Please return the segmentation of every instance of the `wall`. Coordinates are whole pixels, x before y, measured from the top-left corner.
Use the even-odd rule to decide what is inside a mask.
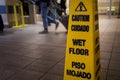
[[[8,21],[6,8],[6,0],[0,0],[0,13],[2,16],[2,18],[5,26],[6,25],[7,26],[8,25]]]
[[[99,12],[100,13],[106,14],[108,12],[110,5],[110,0],[98,0]],[[112,7],[111,5],[112,9],[112,12],[114,12],[114,14],[118,14],[119,6],[119,4],[120,0],[112,0]]]

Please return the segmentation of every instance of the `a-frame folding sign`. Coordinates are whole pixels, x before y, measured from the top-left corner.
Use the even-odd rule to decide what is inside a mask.
[[[99,39],[100,41],[99,34],[98,16],[98,1],[96,0],[70,0],[70,11],[69,18],[68,33],[66,49],[65,65],[64,72],[64,80],[102,80],[101,77],[101,72],[100,55],[100,46]]]

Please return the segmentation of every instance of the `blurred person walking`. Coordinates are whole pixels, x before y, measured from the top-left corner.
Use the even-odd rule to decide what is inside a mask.
[[[47,17],[48,13],[48,8],[50,0],[39,0],[40,2],[40,8],[42,17],[44,30],[41,32],[38,33],[47,33],[48,31],[48,21]]]
[[[55,23],[56,24],[56,28],[57,28],[59,23],[51,18],[50,15],[48,8],[50,4],[51,0],[39,0],[40,2],[40,6],[41,12],[43,23],[44,30],[41,32],[38,33],[48,33],[48,24],[51,23]]]
[[[55,23],[56,27],[55,29],[57,29],[57,28],[59,24],[56,20],[51,17],[51,13],[52,14],[54,15],[54,12],[53,14],[51,8],[53,8],[52,6],[50,9],[50,5],[53,6],[54,6],[54,3],[53,5],[51,1],[53,0],[29,0],[30,3],[35,4],[38,6],[42,17],[43,24],[44,30],[38,33],[40,33],[40,34],[44,33],[48,33],[48,25],[49,27],[51,23]]]
[[[66,0],[60,0],[61,11],[61,15],[63,11],[65,16],[66,14]]]

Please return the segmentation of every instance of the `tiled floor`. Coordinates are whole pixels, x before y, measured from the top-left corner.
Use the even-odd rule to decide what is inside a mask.
[[[53,23],[52,26],[49,27],[49,33],[47,34],[38,34],[39,31],[43,31],[41,30],[43,29],[41,24],[37,24],[35,25],[29,25],[28,27],[17,29],[5,29],[5,32],[2,34],[0,34],[0,80],[63,80],[64,60],[65,59],[66,39],[67,36],[65,28],[60,23],[60,26],[57,31],[54,30],[55,28]],[[101,55],[102,75],[103,79],[106,80],[120,80],[120,54],[120,19],[115,18],[109,19],[105,17],[100,17],[99,23],[100,27],[100,33]]]

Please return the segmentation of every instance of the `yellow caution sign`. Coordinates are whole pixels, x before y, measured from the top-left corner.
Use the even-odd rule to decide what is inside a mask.
[[[66,49],[65,67],[64,70],[64,80],[103,80],[101,79],[101,75],[100,54],[100,48],[99,39],[100,41],[99,34],[99,30],[98,17],[98,13],[97,0],[70,0],[70,11],[69,18],[68,33]]]

